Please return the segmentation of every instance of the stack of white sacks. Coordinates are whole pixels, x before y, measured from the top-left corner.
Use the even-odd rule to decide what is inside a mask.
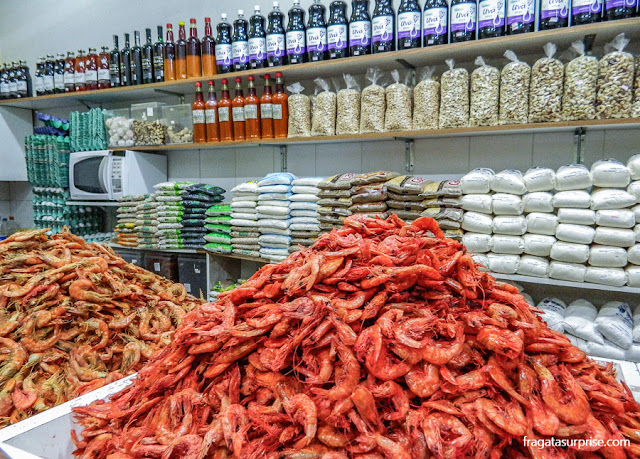
[[[317,201],[320,199],[318,195],[320,189],[316,186],[325,178],[312,177],[308,178],[296,178],[292,182],[290,201],[289,207],[290,211],[290,215],[289,226],[291,238],[291,246],[288,248],[291,253],[299,250],[299,246],[308,247],[314,243],[320,233],[320,226]]]
[[[232,253],[247,256],[259,257],[260,246],[258,242],[260,234],[258,227],[257,207],[259,194],[258,189],[258,184],[255,180],[237,185],[231,190],[233,197],[230,204],[232,209],[231,218],[231,237]]]
[[[514,170],[506,170],[496,174],[489,169],[475,169],[461,179],[463,195],[462,208],[466,211],[461,228],[466,231],[462,240],[476,260],[494,272],[551,278],[570,281],[595,283],[616,286],[640,286],[640,226],[635,223],[640,220],[640,159],[639,155],[631,158],[626,166],[615,160],[598,161],[589,169],[582,165],[563,166],[556,171],[546,168],[532,168],[524,174]]]
[[[258,239],[260,256],[271,261],[282,261],[288,257],[291,244],[290,213],[290,203],[292,183],[296,177],[292,174],[284,172],[269,173],[258,182],[258,204],[256,208],[260,235]]]

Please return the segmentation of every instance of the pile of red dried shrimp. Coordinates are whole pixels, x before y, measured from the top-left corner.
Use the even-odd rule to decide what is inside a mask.
[[[67,231],[49,238],[44,230],[14,234],[0,243],[0,428],[57,405],[88,391],[138,371],[154,352],[168,345],[184,314],[203,302],[187,295],[184,287],[126,262],[105,245],[89,243]]]
[[[592,450],[605,457],[640,456],[640,409],[627,387],[616,381],[612,367],[602,367],[587,358],[562,335],[549,330],[514,288],[480,272],[461,244],[445,238],[434,220],[422,218],[408,226],[393,216],[388,221],[348,217],[343,228],[322,236],[312,248],[291,255],[283,263],[265,266],[242,286],[222,295],[218,302],[204,305],[185,316],[171,344],[139,372],[138,380],[110,400],[75,409],[83,428],[81,439],[74,434],[78,457],[119,459],[147,457],[178,458],[232,457],[251,458],[330,458],[593,457]],[[563,449],[525,444],[525,436],[531,441],[550,438],[594,440]],[[627,446],[595,446],[599,440],[631,440]]]

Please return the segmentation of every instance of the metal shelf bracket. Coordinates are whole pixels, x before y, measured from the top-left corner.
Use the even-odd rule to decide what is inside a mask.
[[[576,129],[574,132],[574,142],[575,146],[574,155],[574,164],[582,164],[583,160],[583,148],[584,148],[583,144],[585,140],[586,136],[586,128],[582,127]]]
[[[282,172],[287,172],[287,171],[288,150],[286,145],[281,145],[280,148],[281,169]]]
[[[415,157],[414,144],[414,140],[410,139],[405,140],[405,168],[407,172],[413,172],[414,168]]]

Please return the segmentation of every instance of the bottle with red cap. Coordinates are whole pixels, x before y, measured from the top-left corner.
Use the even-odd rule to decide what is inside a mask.
[[[203,95],[201,82],[196,82],[195,85],[196,90],[195,95],[195,99],[192,105],[193,131],[193,139],[195,143],[202,143],[206,142],[205,110],[206,106]]]
[[[201,45],[202,51],[202,65],[203,75],[207,77],[217,74],[217,69],[215,57],[215,48],[216,42],[212,35],[212,29],[210,17],[205,17],[205,23],[204,34]]]
[[[201,44],[197,35],[196,18],[190,18],[190,35],[187,41],[187,54],[186,58],[187,70],[187,74],[188,78],[193,78],[202,76],[201,49]]]
[[[208,97],[205,106],[206,137],[207,142],[218,142],[220,139],[219,127],[217,118],[218,104],[215,91],[214,81],[210,80],[208,83]]]
[[[260,139],[260,112],[259,108],[260,100],[256,95],[255,78],[252,76],[248,76],[248,94],[244,100],[244,111],[245,121],[246,137],[249,139]]]
[[[234,136],[233,129],[233,125],[231,119],[231,108],[232,102],[230,96],[228,83],[228,79],[222,79],[221,84],[222,84],[221,97],[218,103],[218,121],[220,137],[220,141],[232,141]]]
[[[235,95],[232,101],[232,116],[234,140],[246,140],[245,129],[244,102],[244,96],[242,86],[242,79],[238,76],[235,80]]]
[[[284,82],[282,72],[276,72],[276,78],[275,93],[272,97],[272,111],[273,115],[274,137],[277,138],[286,138],[288,133],[288,97],[284,90]]]
[[[272,97],[271,78],[269,74],[264,74],[264,92],[260,99],[260,112],[261,138],[274,138],[273,127],[273,118]]]

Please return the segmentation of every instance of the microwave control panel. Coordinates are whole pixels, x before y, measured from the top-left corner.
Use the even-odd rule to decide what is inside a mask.
[[[113,157],[112,160],[111,183],[112,187],[112,193],[118,193],[122,192],[122,168],[123,158],[119,157]]]

